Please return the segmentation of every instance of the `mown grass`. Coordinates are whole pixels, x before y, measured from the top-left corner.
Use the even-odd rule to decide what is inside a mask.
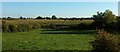
[[[89,42],[93,40],[95,38],[93,37],[95,33],[94,32],[96,31],[92,30],[31,30],[33,31],[25,32],[15,32],[13,33],[3,32],[2,39],[2,49],[5,50],[89,50],[91,49],[91,45],[90,47]]]

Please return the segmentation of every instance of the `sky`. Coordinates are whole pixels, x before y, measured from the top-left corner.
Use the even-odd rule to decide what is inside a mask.
[[[120,0],[0,0],[3,2],[118,2]]]
[[[84,17],[91,16],[95,14],[96,14],[97,11],[103,12],[107,9],[111,10],[116,15],[118,15],[118,2],[2,2],[2,16],[5,17],[9,16],[14,17],[19,17],[19,15],[25,17],[30,17],[45,16],[49,16],[56,15],[58,17]]]

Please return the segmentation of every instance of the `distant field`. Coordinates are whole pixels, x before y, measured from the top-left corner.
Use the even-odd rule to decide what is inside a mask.
[[[93,35],[94,37],[95,31],[93,30],[31,30],[33,31],[25,32],[21,32],[7,33],[3,33],[2,44],[3,42],[2,49],[5,50],[89,50],[91,49],[91,45],[90,47],[89,42],[93,40],[94,39]]]
[[[86,23],[90,23],[94,21],[95,20],[2,20],[4,21],[11,24],[15,24],[28,23],[42,23],[55,24],[75,24]]]

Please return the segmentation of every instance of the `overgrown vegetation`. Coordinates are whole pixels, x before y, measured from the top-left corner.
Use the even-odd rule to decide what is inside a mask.
[[[83,40],[85,41],[92,38],[92,39],[93,41],[91,42],[90,43],[93,49],[92,51],[95,52],[119,52],[120,46],[120,42],[118,37],[114,35],[110,35],[112,34],[110,33],[115,34],[113,33],[118,34],[120,33],[120,17],[114,15],[111,10],[107,10],[104,12],[97,12],[97,15],[93,15],[93,17],[91,18],[58,18],[54,15],[51,17],[45,17],[39,16],[36,18],[28,18],[28,19],[21,17],[18,19],[13,18],[9,17],[7,18],[3,18],[2,23],[2,29],[4,33],[3,36],[5,37],[3,42],[4,44],[3,49],[14,49],[18,48],[23,49],[47,49],[45,50],[54,49],[52,50],[56,49],[61,50],[65,49],[69,50],[71,49],[80,50],[84,50],[84,48],[79,47],[81,43],[84,44],[83,41]],[[93,37],[95,35],[90,36],[87,34],[96,34],[96,32],[86,31],[88,30],[95,30],[96,28],[101,30],[96,30],[98,31],[98,35],[95,37],[95,41]],[[13,35],[9,35],[12,34],[7,32],[9,32],[14,32]],[[24,41],[22,40],[25,39],[28,38],[28,40]],[[15,45],[12,44],[14,43],[16,44],[15,47],[11,47]],[[87,46],[85,45],[83,45],[87,47],[87,48],[89,47],[87,43]],[[34,32],[33,32],[29,30],[34,30]],[[47,31],[46,29],[51,29]],[[6,40],[11,40],[7,42]],[[81,31],[81,30],[85,30],[85,31]],[[20,45],[17,43],[21,43]],[[88,37],[88,38],[85,37],[89,36]],[[73,38],[74,36],[75,40]],[[82,34],[83,36],[80,35]],[[16,41],[11,41],[14,40]],[[69,31],[70,30],[72,31]],[[21,34],[22,33],[24,34]],[[16,38],[13,38],[14,37]],[[32,41],[29,41],[30,40]],[[69,42],[66,42],[67,41]],[[88,44],[88,41],[87,42]],[[11,44],[8,44],[9,43]],[[31,45],[33,46],[30,46]],[[62,47],[59,47],[60,46]],[[10,48],[7,48],[8,47]]]
[[[96,36],[94,41],[90,42],[90,44],[91,44],[93,48],[92,52],[120,52],[120,43],[118,39],[119,38],[114,35],[108,33],[102,29],[103,30],[96,30],[98,31],[98,35]]]
[[[89,27],[91,23],[92,25],[93,20],[82,20],[84,21],[78,20],[73,21],[69,20],[66,21],[62,20],[2,20],[2,26],[3,32],[22,32],[29,31],[35,29],[55,29],[59,30],[60,28],[60,30],[69,29],[79,29],[77,30],[81,29],[87,29],[87,27]],[[80,24],[85,24],[83,25],[78,25]],[[83,27],[84,25],[84,28]]]
[[[120,26],[119,25],[119,20],[116,19],[120,19],[111,12],[113,11],[107,10],[104,12],[97,12],[97,15],[93,15],[93,18],[95,18],[94,21],[94,26],[100,29],[105,29],[107,32],[112,33],[119,32],[116,30],[118,30]]]

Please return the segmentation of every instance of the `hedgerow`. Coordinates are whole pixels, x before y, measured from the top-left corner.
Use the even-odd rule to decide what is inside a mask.
[[[2,23],[2,28],[3,32],[22,32],[29,31],[35,29],[67,29],[65,28],[70,29],[82,29],[80,28],[85,29],[87,29],[93,27],[91,26],[92,22],[90,21],[78,21],[80,20],[76,21],[67,21],[53,20],[49,21],[51,20],[42,21],[44,20],[3,20]],[[80,27],[75,27],[75,25],[79,26]]]

